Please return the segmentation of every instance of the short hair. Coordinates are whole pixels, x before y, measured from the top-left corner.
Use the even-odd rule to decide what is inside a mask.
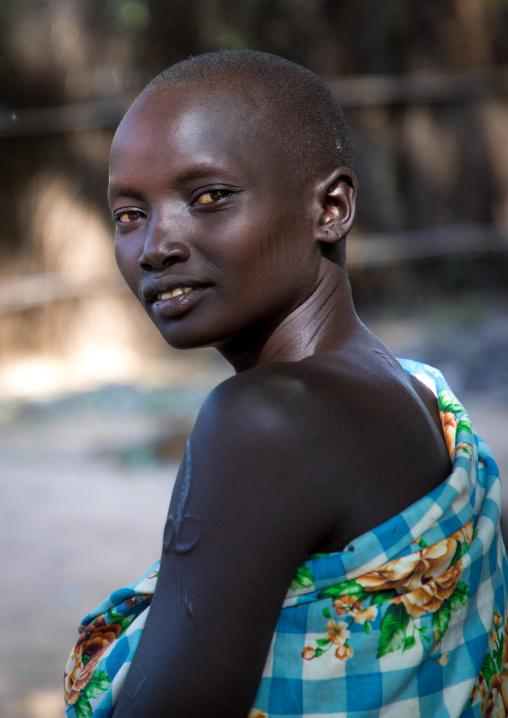
[[[261,100],[258,106],[266,109],[263,115],[264,128],[273,129],[276,133],[278,145],[290,162],[292,178],[300,182],[311,180],[320,174],[344,165],[353,171],[354,156],[348,127],[340,106],[328,87],[316,74],[300,65],[273,54],[249,50],[225,50],[191,57],[168,68],[155,77],[143,90],[142,94],[156,88],[186,84],[207,85],[244,90]]]

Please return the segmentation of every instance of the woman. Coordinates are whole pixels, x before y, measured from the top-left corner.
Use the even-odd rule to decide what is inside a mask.
[[[178,349],[213,345],[234,367],[236,375],[216,388],[206,400],[188,444],[170,504],[161,560],[141,581],[112,595],[87,617],[66,671],[68,715],[126,718],[170,716],[255,716],[480,715],[504,699],[503,618],[506,596],[504,549],[498,535],[499,484],[496,468],[482,444],[479,458],[467,416],[436,371],[410,362],[402,366],[356,317],[346,272],[344,242],[354,220],[357,185],[347,127],[334,98],[314,74],[281,58],[240,50],[201,56],[172,67],[146,87],[120,124],[112,147],[109,200],[116,227],[115,252],[122,274],[167,342]]]

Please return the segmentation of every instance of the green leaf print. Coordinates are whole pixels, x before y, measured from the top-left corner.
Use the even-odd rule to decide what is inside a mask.
[[[464,407],[457,402],[455,398],[451,392],[447,390],[442,390],[438,395],[438,402],[440,411],[447,412],[451,412],[455,414],[464,412]]]
[[[318,599],[327,598],[335,599],[345,595],[353,595],[360,601],[364,599],[368,595],[364,588],[353,579],[333,586],[328,587],[319,592]]]
[[[432,625],[438,641],[440,643],[449,625],[451,613],[466,605],[469,597],[469,588],[465,583],[461,582],[456,587],[452,595],[444,601],[440,609],[433,614],[432,621]]]
[[[496,658],[496,663],[498,671],[499,672],[501,671],[502,665],[503,648],[504,640],[504,634],[501,634],[500,639],[499,646]]]
[[[432,615],[432,626],[438,642],[440,643],[448,627],[450,619],[451,611],[450,605],[447,599],[438,610]]]
[[[447,599],[446,599],[445,603],[449,603],[452,611],[458,610],[461,607],[467,605],[468,600],[469,596],[469,588],[465,583],[461,582],[456,587],[452,595]]]
[[[401,648],[405,639],[405,631],[408,625],[409,617],[403,605],[399,604],[391,604],[388,608],[381,622],[380,629],[381,635],[377,652],[377,658],[380,658],[388,653],[393,652]]]
[[[314,585],[314,580],[312,574],[309,569],[304,565],[300,565],[297,569],[296,573],[292,581],[290,586],[291,590],[295,591],[301,588],[308,588]]]
[[[131,623],[135,620],[136,616],[134,614],[124,618],[120,619],[118,622],[121,627],[121,631],[120,635],[129,627]]]
[[[456,564],[464,555],[467,551],[469,547],[466,541],[463,541],[458,543],[455,553],[450,564],[451,567]]]
[[[491,683],[493,676],[497,674],[497,669],[496,664],[491,655],[487,653],[482,664],[481,672],[486,680],[487,684]]]
[[[392,589],[390,590],[383,590],[374,592],[371,597],[370,605],[378,605],[382,604],[387,601],[391,600],[399,595],[396,590]]]
[[[331,618],[332,615],[329,609],[327,608],[326,608],[322,610],[322,613],[323,617],[328,619]]]
[[[121,621],[122,619],[122,614],[118,612],[115,608],[111,608],[108,612],[106,616],[107,620],[112,623],[117,623]]]
[[[472,428],[471,423],[469,419],[460,419],[458,422],[456,430],[456,435],[458,436],[461,432],[465,432],[472,436]]]
[[[418,546],[420,546],[420,548],[426,548],[427,546],[427,544],[424,539],[420,538],[418,542]]]
[[[330,639],[317,639],[316,641],[317,645],[318,645],[322,647],[326,646],[330,643]]]
[[[363,625],[363,630],[365,634],[369,635],[371,632],[371,626],[366,620]]]
[[[78,718],[91,718],[93,714],[92,707],[90,703],[82,693],[74,705],[75,711]]]
[[[405,638],[403,643],[402,652],[409,650],[414,647],[416,643],[416,639],[414,635],[412,635]]]
[[[85,696],[90,699],[94,699],[98,698],[109,688],[111,681],[105,672],[101,671],[94,671],[91,678],[84,691]]]

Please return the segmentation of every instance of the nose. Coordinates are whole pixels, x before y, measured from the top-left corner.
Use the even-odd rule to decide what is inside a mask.
[[[190,251],[188,245],[179,238],[174,236],[175,232],[175,228],[171,229],[167,226],[161,226],[159,222],[155,226],[149,227],[145,239],[142,252],[138,260],[142,269],[146,271],[160,271],[175,263],[186,261],[190,255]]]

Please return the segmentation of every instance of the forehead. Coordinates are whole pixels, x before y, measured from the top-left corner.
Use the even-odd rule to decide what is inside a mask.
[[[281,163],[274,162],[278,144],[273,134],[263,131],[269,121],[267,107],[261,107],[246,93],[225,89],[217,90],[212,87],[170,86],[147,91],[138,99],[120,124],[113,142],[111,157],[111,165],[114,172],[142,163],[158,165],[163,155],[171,159],[172,166],[198,162],[215,164],[240,162],[257,172],[272,174]]]

